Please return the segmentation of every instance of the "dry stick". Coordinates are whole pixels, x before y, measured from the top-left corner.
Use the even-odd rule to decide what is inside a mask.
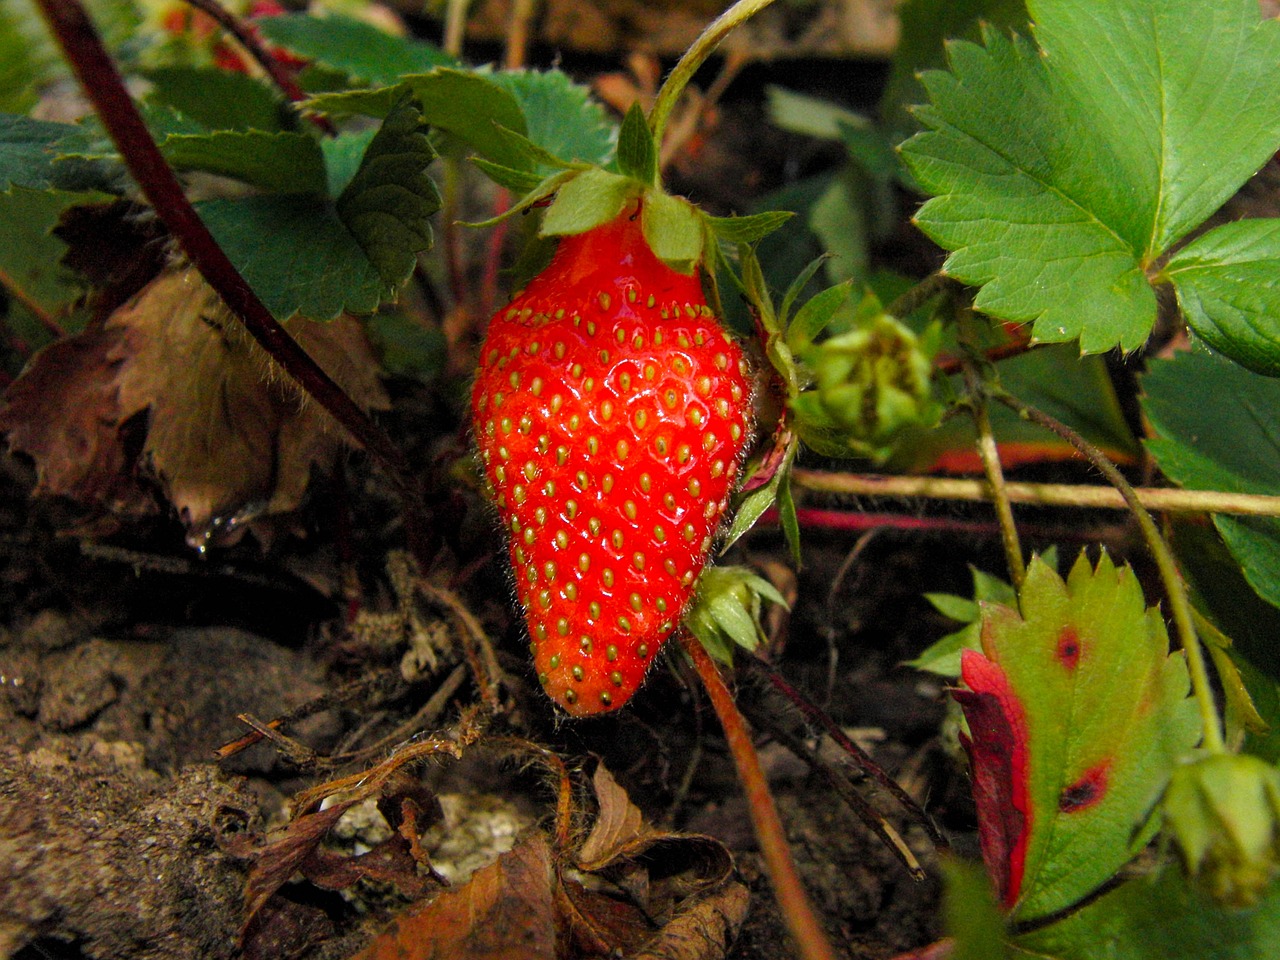
[[[746,726],[717,667],[700,643],[687,631],[681,630],[678,635],[683,648],[692,661],[720,721],[743,788],[753,826],[773,889],[785,923],[803,960],[835,960],[835,955],[805,892],[786,841],[785,833]]]
[[[306,99],[308,95],[297,83],[291,69],[276,59],[260,40],[257,34],[238,17],[226,9],[216,0],[185,0],[189,5],[203,12],[234,36],[236,40],[250,55],[289,101],[296,102]],[[327,118],[316,115],[311,120],[326,133],[332,136],[337,132]]]
[[[1213,753],[1222,753],[1226,750],[1219,717],[1217,713],[1202,649],[1195,630],[1192,610],[1185,585],[1169,547],[1133,488],[1119,470],[1100,450],[1069,427],[1049,415],[1006,394],[998,393],[994,397],[1023,418],[1053,432],[1077,449],[1116,489],[1124,499],[1137,523],[1159,570],[1180,642],[1184,650],[1193,687],[1202,714],[1204,746]]]
[[[972,361],[966,358],[963,367],[964,376],[968,392],[968,406],[977,429],[977,449],[990,490],[990,497],[996,512],[1012,585],[1019,590],[1027,575],[1018,532],[1014,519],[997,446],[989,415],[987,395]]]
[[[128,170],[156,212],[204,278],[276,364],[315,400],[372,455],[393,480],[402,498],[407,539],[421,566],[428,568],[436,550],[427,531],[421,491],[411,464],[385,433],[315,361],[288,334],[237,270],[199,217],[147,129],[80,0],[36,0],[64,54],[124,160]]]
[[[985,481],[924,476],[897,476],[870,474],[835,473],[797,468],[792,473],[792,483],[811,491],[869,497],[912,498],[984,502],[990,498]],[[1146,509],[1174,513],[1215,513],[1256,516],[1280,516],[1280,496],[1158,488],[1131,488],[1138,502]],[[1020,504],[1091,509],[1129,509],[1125,497],[1116,489],[1110,486],[1006,482],[1005,489],[1010,501]]]
[[[944,850],[950,849],[950,843],[933,822],[924,809],[854,741],[848,737],[829,715],[807,699],[766,662],[757,658],[757,662],[763,667],[774,687],[787,697],[805,716],[808,721],[821,727],[833,741],[852,757],[860,769],[872,776],[878,783],[886,789],[925,831],[938,848]]]

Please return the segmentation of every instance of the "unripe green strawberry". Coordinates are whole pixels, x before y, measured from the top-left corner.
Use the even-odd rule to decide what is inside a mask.
[[[618,708],[635,692],[659,649],[681,620],[728,502],[751,429],[750,382],[741,350],[722,329],[703,298],[699,277],[680,274],[655,257],[644,238],[637,203],[631,203],[618,220],[563,239],[549,266],[490,321],[471,404],[483,471],[507,534],[518,594],[528,625],[538,678],[550,696],[571,715],[586,716]]]

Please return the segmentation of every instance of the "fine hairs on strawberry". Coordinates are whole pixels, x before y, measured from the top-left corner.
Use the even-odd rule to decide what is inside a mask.
[[[683,275],[656,258],[642,232],[639,201],[634,201],[612,222],[562,239],[551,263],[490,321],[472,397],[473,423],[486,483],[502,521],[539,680],[554,701],[573,716],[588,716],[619,708],[635,692],[660,648],[681,621],[725,511],[751,431],[751,381],[741,349],[723,330],[705,301],[698,275]]]

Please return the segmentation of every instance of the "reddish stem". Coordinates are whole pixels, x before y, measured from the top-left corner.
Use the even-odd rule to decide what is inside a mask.
[[[135,180],[159,217],[204,278],[272,359],[368,451],[390,476],[402,496],[408,544],[424,570],[429,566],[437,548],[427,529],[422,495],[415,473],[406,457],[384,432],[289,335],[233,265],[196,212],[150,134],[80,0],[36,0],[62,50]]]
[[[786,841],[785,832],[746,725],[717,667],[700,643],[687,631],[681,630],[678,635],[683,648],[692,661],[721,724],[742,785],[752,823],[783,919],[803,960],[835,960],[835,955],[805,892]]]
[[[237,41],[250,55],[289,101],[296,102],[306,99],[307,95],[295,80],[292,69],[277,60],[265,46],[254,31],[240,18],[230,12],[215,0],[185,0],[189,5],[204,13],[233,35]],[[326,117],[316,115],[310,119],[328,135],[336,135],[336,130]]]

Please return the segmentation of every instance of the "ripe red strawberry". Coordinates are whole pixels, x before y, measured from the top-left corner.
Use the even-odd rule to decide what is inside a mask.
[[[568,713],[582,717],[618,708],[634,693],[660,647],[680,622],[722,518],[751,429],[750,384],[741,351],[717,323],[703,296],[698,278],[674,271],[653,254],[642,233],[637,202],[614,222],[562,239],[551,264],[491,320],[472,397],[473,422],[486,478],[504,525],[540,683]]]

